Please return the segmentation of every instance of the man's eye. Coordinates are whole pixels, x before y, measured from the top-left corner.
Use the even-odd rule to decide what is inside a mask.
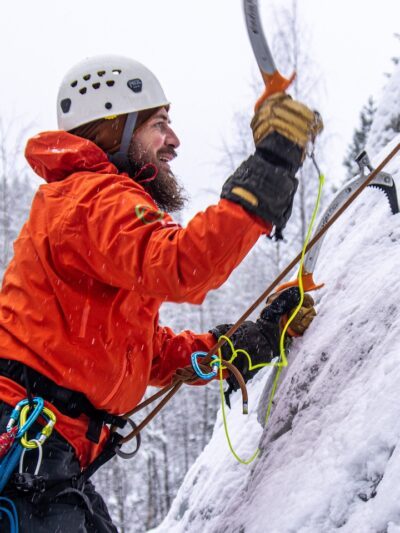
[[[166,129],[166,125],[165,122],[161,121],[156,123],[155,122],[155,127],[161,130],[162,131]]]

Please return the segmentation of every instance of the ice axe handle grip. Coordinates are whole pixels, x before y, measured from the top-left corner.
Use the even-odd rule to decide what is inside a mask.
[[[302,276],[302,280],[303,284],[304,292],[308,292],[322,288],[325,284],[315,284],[312,273],[304,273]],[[291,287],[299,287],[299,282],[298,278],[294,279],[294,280],[286,282],[282,284],[277,288],[275,292],[280,292],[287,289]]]
[[[296,74],[295,71],[289,79],[284,78],[277,69],[271,75],[265,72],[261,72],[263,79],[265,83],[265,91],[257,101],[255,105],[255,111],[257,111],[261,105],[267,98],[273,94],[280,92],[285,92],[286,90],[291,84],[295,78]]]

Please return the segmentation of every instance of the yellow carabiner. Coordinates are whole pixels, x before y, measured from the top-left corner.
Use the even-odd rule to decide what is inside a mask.
[[[20,440],[21,444],[24,448],[31,449],[35,449],[44,444],[44,443],[50,436],[56,423],[56,417],[54,413],[48,408],[44,406],[41,416],[44,416],[48,420],[46,425],[42,429],[39,436],[33,440],[28,440],[27,433],[22,436]],[[22,408],[20,416],[21,426],[22,426],[26,423],[27,415],[29,411],[29,405],[27,405]]]

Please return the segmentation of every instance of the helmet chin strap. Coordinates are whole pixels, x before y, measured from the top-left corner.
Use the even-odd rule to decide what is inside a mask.
[[[130,162],[129,157],[129,150],[130,144],[138,116],[138,112],[133,112],[128,114],[122,135],[120,149],[119,151],[113,154],[108,154],[109,159],[117,168],[121,172],[127,172],[132,179],[137,172],[137,168]]]
[[[140,166],[131,161],[129,157],[129,149],[133,133],[137,120],[138,112],[133,112],[128,114],[122,135],[120,149],[119,151],[113,154],[108,154],[109,159],[117,168],[121,172],[126,172],[133,179],[139,183],[143,184],[154,180],[158,174],[158,169],[154,164],[150,163]]]

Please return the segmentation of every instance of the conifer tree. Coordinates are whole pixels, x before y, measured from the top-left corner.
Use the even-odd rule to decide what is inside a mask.
[[[369,97],[367,104],[364,105],[360,113],[360,123],[359,127],[355,129],[352,141],[348,148],[346,157],[344,158],[343,163],[347,169],[347,178],[350,179],[357,173],[358,168],[355,159],[358,155],[365,147],[367,143],[369,133],[374,117],[376,111],[376,107],[373,98]]]

